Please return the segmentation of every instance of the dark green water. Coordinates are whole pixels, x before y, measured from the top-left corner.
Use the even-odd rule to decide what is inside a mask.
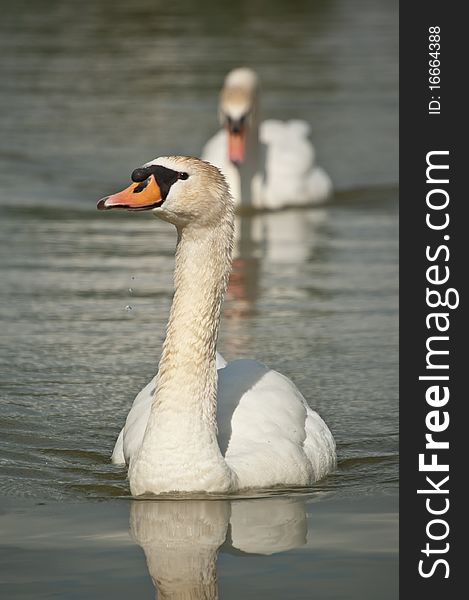
[[[193,3],[30,0],[10,3],[0,0],[0,180],[0,283],[0,596],[7,598],[151,598],[155,594],[150,576],[162,583],[168,597],[273,598],[397,598],[397,487],[398,483],[397,330],[397,18],[395,2],[373,1]],[[96,213],[95,200],[125,185],[132,168],[156,156],[171,153],[196,154],[216,128],[216,96],[225,71],[242,63],[257,68],[263,83],[262,105],[265,117],[300,117],[310,121],[319,161],[331,175],[338,193],[328,208],[244,217],[239,223],[234,276],[225,304],[219,348],[226,358],[255,357],[289,376],[330,425],[338,445],[339,469],[307,494],[250,500],[131,502],[124,472],[108,464],[113,443],[135,394],[155,373],[170,303],[175,235],[171,227],[146,215]]]

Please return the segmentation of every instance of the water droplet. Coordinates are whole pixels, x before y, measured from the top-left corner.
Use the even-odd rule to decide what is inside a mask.
[[[128,292],[132,294],[133,292],[133,288],[129,287]]]

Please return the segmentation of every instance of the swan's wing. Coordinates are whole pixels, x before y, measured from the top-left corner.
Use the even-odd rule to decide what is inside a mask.
[[[151,381],[138,393],[127,416],[126,422],[117,439],[111,458],[112,463],[122,465],[129,462],[131,457],[138,451],[142,442],[148,420],[156,386],[157,375],[155,375]],[[225,367],[227,363],[223,356],[217,352],[216,355],[216,366],[217,370]]]
[[[224,368],[227,364],[227,362],[221,354],[217,350],[216,355],[216,366],[217,370]]]
[[[262,190],[263,198],[263,205],[267,208],[281,208],[289,205],[318,204],[324,202],[332,192],[331,180],[322,168],[318,167],[316,163],[314,146],[309,139],[310,127],[305,121],[297,120],[286,121],[266,120],[260,125],[260,139],[265,147],[265,178]]]
[[[114,447],[111,457],[111,463],[118,465],[125,465],[125,460],[123,446],[123,437],[124,429],[122,428],[119,434]]]
[[[219,442],[222,453],[226,447],[225,459],[238,476],[241,487],[267,487],[280,484],[307,485],[324,476],[335,464],[335,444],[327,425],[308,405],[294,384],[284,376],[255,361],[239,360],[228,364],[219,374],[218,407]]]
[[[128,463],[130,458],[136,450],[140,447],[150,412],[151,404],[155,389],[157,375],[155,375],[151,381],[138,393],[126,418],[126,422],[117,439],[111,458],[112,463],[117,464],[123,464]]]
[[[267,170],[273,167],[277,167],[284,171],[293,172],[296,176],[307,174],[315,163],[315,151],[314,147],[308,138],[309,132],[309,125],[303,121],[289,121],[267,120],[261,123],[259,135],[260,141],[266,145],[267,155],[266,159],[267,165]]]
[[[331,432],[326,424],[317,412],[311,409],[303,398],[306,408],[306,414],[305,429],[306,435],[303,447],[305,453],[312,465],[316,480],[320,479],[332,471],[336,466],[336,444]]]

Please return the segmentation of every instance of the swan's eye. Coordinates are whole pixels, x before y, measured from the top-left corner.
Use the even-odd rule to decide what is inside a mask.
[[[180,172],[178,173],[179,179],[183,180],[187,180],[189,176],[190,175],[186,172]]]

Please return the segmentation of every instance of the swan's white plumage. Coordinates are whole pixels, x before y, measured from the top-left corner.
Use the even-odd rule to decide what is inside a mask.
[[[230,434],[225,457],[228,464],[235,472],[242,487],[246,488],[285,485],[307,485],[323,477],[335,466],[335,445],[332,435],[323,420],[308,405],[296,386],[283,375],[254,360],[241,359],[231,362],[219,373],[218,412],[220,447],[224,447],[224,435]],[[228,433],[220,428],[228,426]]]
[[[137,452],[142,442],[151,408],[151,404],[155,394],[157,375],[155,375],[151,381],[139,392],[135,398],[127,417],[126,422],[119,434],[111,457],[112,463],[123,465],[130,462],[130,457]],[[223,356],[217,352],[216,355],[216,368],[221,369],[225,367],[227,363]]]
[[[299,391],[290,380],[279,373],[254,360],[242,359],[227,363],[217,352],[218,386],[217,411],[218,439],[220,448],[229,466],[236,474],[241,488],[268,487],[279,485],[308,485],[326,475],[335,466],[335,443],[328,427],[317,413],[311,409]],[[155,391],[156,375],[136,397],[127,418],[126,423],[117,440],[112,456],[112,462],[119,464],[129,463],[140,447],[143,439]]]
[[[330,195],[332,190],[332,183],[326,172],[316,164],[314,147],[308,138],[310,127],[305,121],[293,120],[284,122],[271,120],[262,122],[260,129],[260,140],[266,147],[265,178],[261,189],[263,206],[270,208],[280,208],[291,205],[311,205],[323,203]]]
[[[119,464],[128,463],[131,494],[179,492],[205,492],[228,493],[242,489],[288,485],[308,485],[327,474],[335,466],[335,445],[330,431],[316,412],[312,411],[294,384],[282,375],[253,360],[238,360],[227,364],[216,352],[221,306],[231,264],[233,228],[233,202],[224,179],[215,167],[196,159],[185,157],[162,157],[150,163],[185,176],[176,179],[162,204],[157,178],[147,192],[145,202],[156,202],[155,215],[176,225],[178,232],[175,273],[175,291],[158,373],[135,399],[115,446],[111,461]],[[101,209],[140,201],[126,190],[100,201]]]
[[[270,119],[257,124],[257,85],[253,84],[253,72],[249,69],[242,68],[233,70],[226,78],[220,101],[220,113],[222,120],[224,115],[237,118],[240,106],[248,106],[251,135],[247,142],[246,160],[249,164],[237,166],[230,160],[228,150],[228,134],[226,128],[219,130],[205,145],[202,152],[202,158],[218,167],[225,174],[236,204],[262,209],[278,209],[292,206],[315,205],[323,203],[330,197],[332,190],[332,183],[326,172],[316,164],[316,152],[309,138],[311,125],[302,120],[283,121]],[[234,99],[226,92],[234,89],[237,92]],[[239,95],[242,99],[244,94],[246,102],[240,104]],[[246,190],[249,190],[251,198],[245,198]],[[244,185],[242,179],[249,178],[250,182]]]

